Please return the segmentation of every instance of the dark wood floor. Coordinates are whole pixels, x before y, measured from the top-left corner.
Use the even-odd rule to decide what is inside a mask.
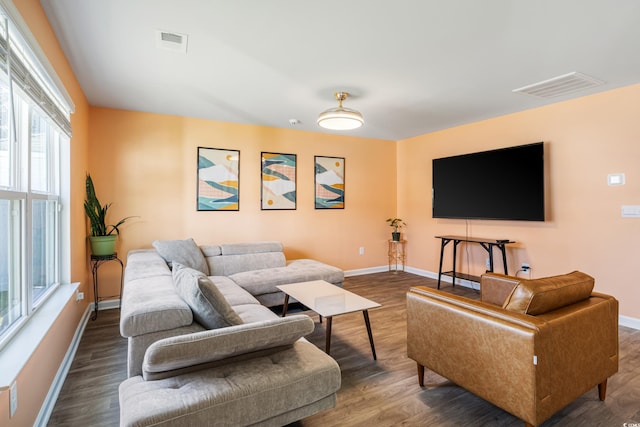
[[[356,313],[339,316],[333,320],[331,353],[342,369],[342,386],[338,394],[337,407],[295,423],[289,427],[364,426],[522,426],[523,422],[428,370],[425,375],[426,388],[418,387],[415,363],[406,357],[406,324],[405,293],[411,286],[422,285],[435,287],[435,281],[407,273],[380,273],[346,278],[344,288],[381,303],[383,307],[369,311],[378,359],[373,361],[362,314]],[[49,423],[53,426],[117,426],[119,414],[117,386],[126,378],[126,340],[120,337],[118,327],[118,310],[101,311],[97,321],[89,322],[78,351]],[[599,402],[596,387],[549,419],[543,426],[622,426],[626,423],[640,423],[640,331],[620,327],[620,371],[609,380],[606,402]],[[319,324],[316,313],[306,312],[316,320],[316,330],[307,339],[324,349],[324,324]],[[467,288],[445,285],[443,289],[478,299],[478,293]]]

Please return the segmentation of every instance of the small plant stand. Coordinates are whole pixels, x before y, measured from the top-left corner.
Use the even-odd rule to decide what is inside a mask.
[[[393,271],[397,273],[401,267],[401,271],[405,271],[406,249],[405,251],[406,240],[398,240],[400,241],[388,240],[388,255],[389,271]]]
[[[120,284],[120,293],[119,297],[120,301],[120,308],[121,306],[123,283],[123,279],[124,269],[123,262],[117,257],[117,253],[109,255],[91,255],[91,267],[94,291],[94,311],[91,317],[91,320],[97,320],[99,301],[109,298],[113,298],[113,296],[103,297],[99,297],[98,268],[103,264],[110,261],[115,261],[119,263],[121,267]]]

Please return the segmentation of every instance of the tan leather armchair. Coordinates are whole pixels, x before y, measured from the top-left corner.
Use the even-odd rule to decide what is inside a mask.
[[[592,292],[594,279],[584,273],[574,272],[566,275],[534,280],[527,280],[491,273],[485,274],[481,280],[481,302],[425,287],[414,287],[407,293],[407,355],[417,362],[419,385],[424,386],[424,367],[429,369],[523,420],[527,426],[537,426],[593,387],[598,386],[600,399],[605,400],[607,378],[618,371],[618,301],[611,296]]]

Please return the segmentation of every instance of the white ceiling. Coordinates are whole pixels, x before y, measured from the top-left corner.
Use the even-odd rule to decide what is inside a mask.
[[[40,0],[91,106],[96,106],[288,128],[290,118],[302,122],[295,128],[329,133],[315,124],[319,112],[337,106],[333,93],[340,90],[353,94],[343,105],[361,111],[367,120],[363,128],[342,133],[365,137],[396,140],[640,82],[640,1],[634,0],[386,0],[180,0]],[[513,93],[513,89],[575,71],[603,80],[605,85],[549,100]],[[156,29],[188,35],[187,54],[156,48]]]

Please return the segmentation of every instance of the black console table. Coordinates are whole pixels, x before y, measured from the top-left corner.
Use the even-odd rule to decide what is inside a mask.
[[[451,276],[453,280],[451,285],[455,286],[455,281],[456,277],[476,282],[480,282],[480,277],[461,273],[456,274],[456,263],[457,247],[460,242],[478,243],[489,253],[489,268],[486,272],[493,272],[494,267],[493,256],[493,248],[496,247],[501,251],[504,270],[504,274],[508,274],[505,245],[517,242],[506,239],[492,239],[468,237],[464,236],[447,235],[434,237],[441,239],[441,245],[438,277],[437,288],[440,289],[441,275]],[[448,243],[453,242],[453,267],[451,271],[443,272],[442,270],[444,250]]]
[[[94,312],[91,317],[91,320],[96,320],[98,312],[98,304],[101,299],[109,298],[111,297],[106,297],[100,298],[98,294],[98,268],[104,263],[111,261],[115,261],[119,263],[121,267],[120,286],[120,304],[121,304],[123,284],[123,279],[124,269],[123,262],[118,258],[116,253],[109,255],[91,255],[91,266],[93,283],[94,291]]]

